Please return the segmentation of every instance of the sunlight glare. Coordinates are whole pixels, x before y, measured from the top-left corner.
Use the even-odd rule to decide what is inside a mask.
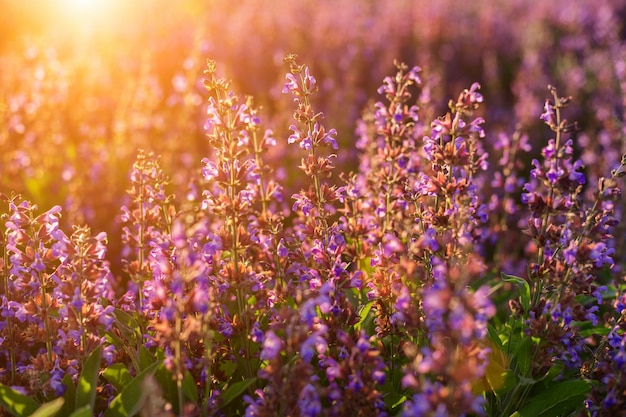
[[[58,2],[60,10],[58,11],[69,21],[74,21],[78,23],[95,23],[95,22],[103,19],[111,10],[111,0],[62,0]]]

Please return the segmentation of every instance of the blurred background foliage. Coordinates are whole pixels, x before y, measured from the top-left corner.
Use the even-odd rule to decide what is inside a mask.
[[[388,1],[358,0],[130,0],[0,0],[0,193],[16,192],[45,208],[61,203],[65,228],[72,224],[85,224],[109,234],[109,257],[117,260],[120,248],[120,206],[127,203],[128,173],[140,148],[162,155],[162,167],[172,180],[171,189],[181,201],[191,192],[203,157],[211,153],[203,132],[206,95],[201,78],[207,57],[217,61],[220,74],[233,81],[233,88],[254,96],[265,123],[284,144],[289,133],[291,99],[280,94],[287,68],[281,60],[289,53],[296,53],[318,79],[321,91],[314,106],[326,114],[326,126],[337,128],[342,170],[356,169],[353,126],[370,99],[378,99],[376,91],[384,76],[392,73],[394,58],[422,68],[425,87],[419,100],[426,120],[445,112],[447,101],[475,81],[480,82],[486,103],[484,112],[488,150],[496,135],[519,130],[529,134],[531,143],[546,141],[540,117],[549,82],[577,100],[569,115],[582,126],[576,151],[587,164],[607,169],[602,172],[588,172],[591,182],[617,164],[624,149],[626,86],[626,3],[622,0],[591,0],[538,2],[531,0],[492,0],[460,1],[396,0]],[[285,168],[298,158],[280,149],[274,157]],[[292,188],[299,188],[296,171],[278,170]]]

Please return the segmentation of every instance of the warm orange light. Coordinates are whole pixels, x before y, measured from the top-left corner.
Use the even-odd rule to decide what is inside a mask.
[[[97,25],[108,17],[112,11],[114,0],[58,0],[57,6],[59,14],[65,22],[70,23],[74,22],[79,25]]]
[[[62,8],[62,13],[70,16],[74,16],[78,18],[89,18],[97,15],[103,12],[109,2],[105,0],[61,0],[58,7]]]

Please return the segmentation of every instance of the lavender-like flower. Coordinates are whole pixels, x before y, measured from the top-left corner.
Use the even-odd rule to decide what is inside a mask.
[[[17,203],[14,197],[8,201],[10,215],[4,219],[6,228],[5,269],[9,271],[5,276],[3,303],[5,307],[3,314],[7,321],[6,331],[9,337],[6,341],[10,359],[11,377],[15,385],[18,378],[26,380],[21,384],[34,392],[51,390],[51,380],[32,379],[40,372],[49,372],[59,360],[55,351],[54,341],[61,323],[50,313],[58,307],[52,295],[53,275],[63,260],[64,254],[54,254],[52,248],[56,241],[68,239],[59,228],[59,219],[61,208],[57,206],[40,215],[35,215],[36,206],[24,201]],[[12,352],[22,352],[19,356]]]
[[[113,279],[108,263],[105,259],[106,249],[106,234],[102,233],[92,236],[89,227],[77,227],[69,238],[58,241],[53,246],[53,251],[63,257],[63,262],[52,277],[55,284],[53,296],[60,307],[58,311],[63,324],[58,345],[58,353],[64,356],[78,359],[82,365],[93,350],[104,344],[103,334],[111,329],[114,320],[113,307],[109,300],[114,300]],[[107,349],[107,355],[110,361],[113,350]]]
[[[573,159],[575,143],[567,137],[578,126],[562,118],[563,110],[571,101],[570,97],[560,97],[554,87],[549,87],[553,99],[547,100],[541,118],[548,125],[555,135],[542,150],[543,161],[534,160],[530,180],[524,187],[522,202],[527,204],[531,213],[526,232],[533,239],[537,260],[529,265],[529,277],[532,289],[532,303],[527,321],[529,336],[538,336],[542,342],[539,346],[535,372],[543,372],[554,359],[558,358],[571,367],[582,367],[584,341],[573,322],[580,321],[598,322],[598,305],[603,301],[594,296],[587,301],[582,301],[581,295],[600,294],[599,271],[613,266],[611,239],[611,232],[617,222],[614,216],[615,202],[620,193],[615,179],[621,175],[622,166],[613,172],[611,178],[601,178],[596,188],[595,199],[591,207],[585,204],[583,190],[586,180],[581,162]],[[550,319],[543,318],[550,313]]]
[[[624,314],[626,306],[626,294],[622,293],[613,301],[614,315],[609,323],[610,329],[609,333],[602,337],[601,341],[594,350],[595,354],[590,368],[585,376],[593,380],[603,382],[594,385],[585,403],[587,413],[595,417],[617,415],[624,410],[626,402],[622,394],[626,388],[626,315]]]
[[[486,136],[481,126],[484,121],[479,117],[467,121],[483,100],[476,83],[460,94],[456,102],[449,101],[451,112],[433,122],[431,136],[424,137],[423,153],[431,164],[430,171],[420,173],[410,185],[408,199],[413,203],[415,226],[409,250],[425,272],[415,291],[420,298],[425,342],[413,336],[405,346],[404,353],[409,359],[402,386],[415,394],[404,405],[403,415],[443,415],[481,412],[483,398],[472,390],[473,382],[484,375],[490,350],[486,345],[487,331],[487,320],[495,314],[495,309],[488,297],[488,287],[482,287],[474,291],[467,286],[474,280],[483,276],[486,268],[482,259],[474,250],[480,243],[480,231],[486,219],[487,208],[480,200],[474,177],[486,168],[486,156],[479,141]],[[406,298],[412,291],[402,290],[398,299],[396,320],[411,316],[413,308]],[[428,375],[437,375],[440,382],[433,381]]]
[[[152,278],[144,283],[144,298],[153,313],[151,323],[154,343],[163,348],[165,355],[164,363],[167,370],[171,372],[176,383],[179,406],[179,415],[183,415],[184,404],[182,390],[182,381],[187,372],[194,376],[194,380],[203,381],[198,387],[198,395],[203,405],[208,405],[214,393],[210,378],[214,364],[213,338],[216,332],[215,323],[219,308],[217,304],[217,287],[211,278],[213,256],[205,252],[205,247],[215,245],[204,221],[198,221],[193,224],[186,224],[180,219],[176,219],[173,225],[169,246],[153,244],[148,260]]]
[[[235,361],[240,373],[247,379],[255,378],[264,354],[260,344],[272,342],[273,338],[261,337],[263,333],[258,324],[269,314],[274,304],[286,294],[285,268],[288,255],[283,244],[282,189],[272,175],[273,171],[265,160],[268,150],[275,142],[272,131],[261,132],[261,120],[251,98],[243,99],[230,90],[230,82],[216,76],[215,62],[209,61],[206,72],[205,85],[211,96],[207,110],[208,117],[205,126],[207,138],[214,150],[214,154],[202,160],[204,187],[201,209],[209,230],[219,245],[205,244],[205,252],[209,257],[212,268],[207,285],[215,289],[215,300],[220,306],[215,312],[216,329],[225,339],[221,351],[216,345],[214,350],[230,355],[223,359]]]
[[[78,228],[69,239],[59,227],[61,208],[57,206],[40,215],[35,215],[36,207],[25,200],[21,202],[16,197],[8,199],[9,213],[4,219],[6,228],[2,241],[4,254],[4,270],[0,303],[0,314],[3,319],[0,328],[0,342],[6,355],[8,371],[3,377],[3,383],[25,387],[29,395],[62,395],[67,386],[62,381],[66,375],[75,382],[87,356],[103,342],[102,334],[112,325],[112,308],[106,305],[105,299],[111,296],[110,275],[107,263],[104,259],[105,247],[103,234],[90,238],[87,228]],[[113,352],[107,347],[105,356],[110,360]]]
[[[129,206],[123,206],[121,218],[124,224],[122,231],[122,240],[125,245],[123,269],[130,279],[128,291],[124,297],[122,308],[147,312],[147,307],[142,298],[144,281],[150,278],[150,273],[147,260],[150,249],[152,243],[161,244],[168,241],[172,220],[176,215],[173,203],[173,195],[168,195],[165,190],[168,180],[160,166],[159,159],[156,155],[139,150],[138,154],[130,175],[131,187],[128,192],[131,202]],[[128,304],[138,303],[134,307]]]

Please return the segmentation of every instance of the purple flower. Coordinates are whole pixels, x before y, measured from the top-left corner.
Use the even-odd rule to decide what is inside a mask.
[[[304,417],[316,417],[321,414],[322,410],[322,406],[319,395],[316,389],[313,385],[309,383],[303,388],[299,394],[297,403],[300,410],[300,415]]]
[[[481,125],[485,123],[485,121],[482,117],[478,117],[471,122],[469,126],[469,131],[473,133],[478,133],[478,134],[480,138],[484,138],[485,134],[484,130]]]
[[[289,252],[289,251],[284,242],[284,239],[281,238],[277,247],[277,252],[279,257],[283,258],[288,256]]]
[[[614,389],[611,389],[603,401],[602,404],[605,409],[609,409],[616,405],[617,403],[617,399],[616,394]]]
[[[328,131],[325,130],[323,126],[318,123],[315,123],[312,132],[309,133],[312,139],[312,143],[316,146],[323,144],[331,145],[330,146],[337,151],[338,147],[335,137],[337,133],[335,129],[331,129]],[[304,147],[301,145],[304,149],[309,149],[311,148]]]
[[[621,315],[626,309],[626,293],[624,293],[616,299],[615,304],[615,309],[617,313]]]
[[[290,73],[286,74],[287,83],[283,86],[282,93],[286,93],[291,92],[297,96],[310,92],[314,90],[316,86],[316,79],[310,75],[308,67],[305,67],[304,72],[304,76],[302,82],[302,87],[294,75]]]
[[[255,322],[251,330],[251,340],[256,343],[263,343],[265,339],[265,335],[263,331],[260,326],[259,322]]]
[[[301,210],[305,216],[309,216],[311,212],[315,207],[313,203],[311,202],[309,198],[301,194],[293,194],[292,197],[295,201],[292,207],[292,210],[295,211]]]
[[[392,78],[388,76],[383,79],[383,83],[377,90],[378,93],[387,95],[394,96],[396,92],[395,84]]]
[[[302,321],[312,326],[317,315],[317,311],[318,307],[322,314],[327,314],[330,312],[332,305],[331,301],[326,290],[331,285],[326,282],[320,290],[320,294],[316,297],[308,299],[300,308],[300,316]]]
[[[421,83],[421,80],[418,74],[421,72],[421,68],[418,66],[413,66],[406,75],[407,79],[419,84]]]
[[[427,416],[431,410],[431,406],[427,394],[414,394],[412,398],[406,401],[403,407],[401,416],[406,417],[418,417]]]
[[[219,331],[224,337],[228,338],[232,337],[235,333],[235,330],[232,325],[231,322],[223,318],[219,318],[218,321],[218,325]]]
[[[49,379],[50,386],[54,391],[57,396],[61,397],[65,392],[67,387],[63,383],[63,379],[66,373],[56,365],[50,372],[50,381]]]
[[[544,121],[547,125],[551,126],[555,126],[556,124],[556,119],[554,109],[549,100],[547,98],[544,105],[544,112],[540,117],[540,119]]]
[[[262,360],[269,361],[276,359],[279,356],[280,352],[283,348],[283,341],[271,330],[265,331],[265,339],[263,342],[263,347],[260,356]]]
[[[553,308],[551,312],[551,317],[554,322],[558,322],[562,317],[561,307],[560,304],[556,304]]]
[[[275,147],[277,144],[276,140],[274,137],[274,132],[270,129],[266,129],[263,140],[263,146],[267,148],[271,147]]]
[[[431,227],[428,227],[423,234],[419,239],[418,244],[419,247],[430,250],[431,252],[435,252],[439,250],[440,246],[437,240],[437,233],[435,229]]]
[[[282,93],[295,92],[299,90],[299,86],[297,81],[294,75],[290,73],[289,72],[286,76],[287,82],[284,86],[282,90]]]
[[[203,246],[203,253],[206,259],[216,255],[218,251],[222,250],[222,243],[220,237],[209,232],[208,238],[208,242]]]
[[[468,101],[471,103],[479,103],[483,102],[483,97],[478,91],[481,87],[479,83],[475,82],[474,82],[467,93],[468,97]]]
[[[218,176],[219,172],[219,170],[215,162],[212,161],[207,158],[202,158],[202,162],[204,165],[202,169],[202,174],[203,178],[207,181],[211,181],[216,177]]]
[[[3,309],[3,317],[13,317],[17,318],[20,322],[24,322],[29,314],[26,309],[24,305],[15,301],[8,301],[7,309]]]
[[[300,130],[294,125],[292,125],[288,128],[293,132],[288,138],[288,142],[289,144],[298,143],[304,149],[311,149],[310,144],[311,146],[310,140],[308,145],[304,145],[300,144],[303,138],[303,136]]]
[[[324,336],[326,332],[326,326],[322,326],[319,330],[317,330],[310,335],[301,346],[300,353],[302,357],[306,362],[310,362],[315,352],[320,355],[326,352],[328,344]]]

